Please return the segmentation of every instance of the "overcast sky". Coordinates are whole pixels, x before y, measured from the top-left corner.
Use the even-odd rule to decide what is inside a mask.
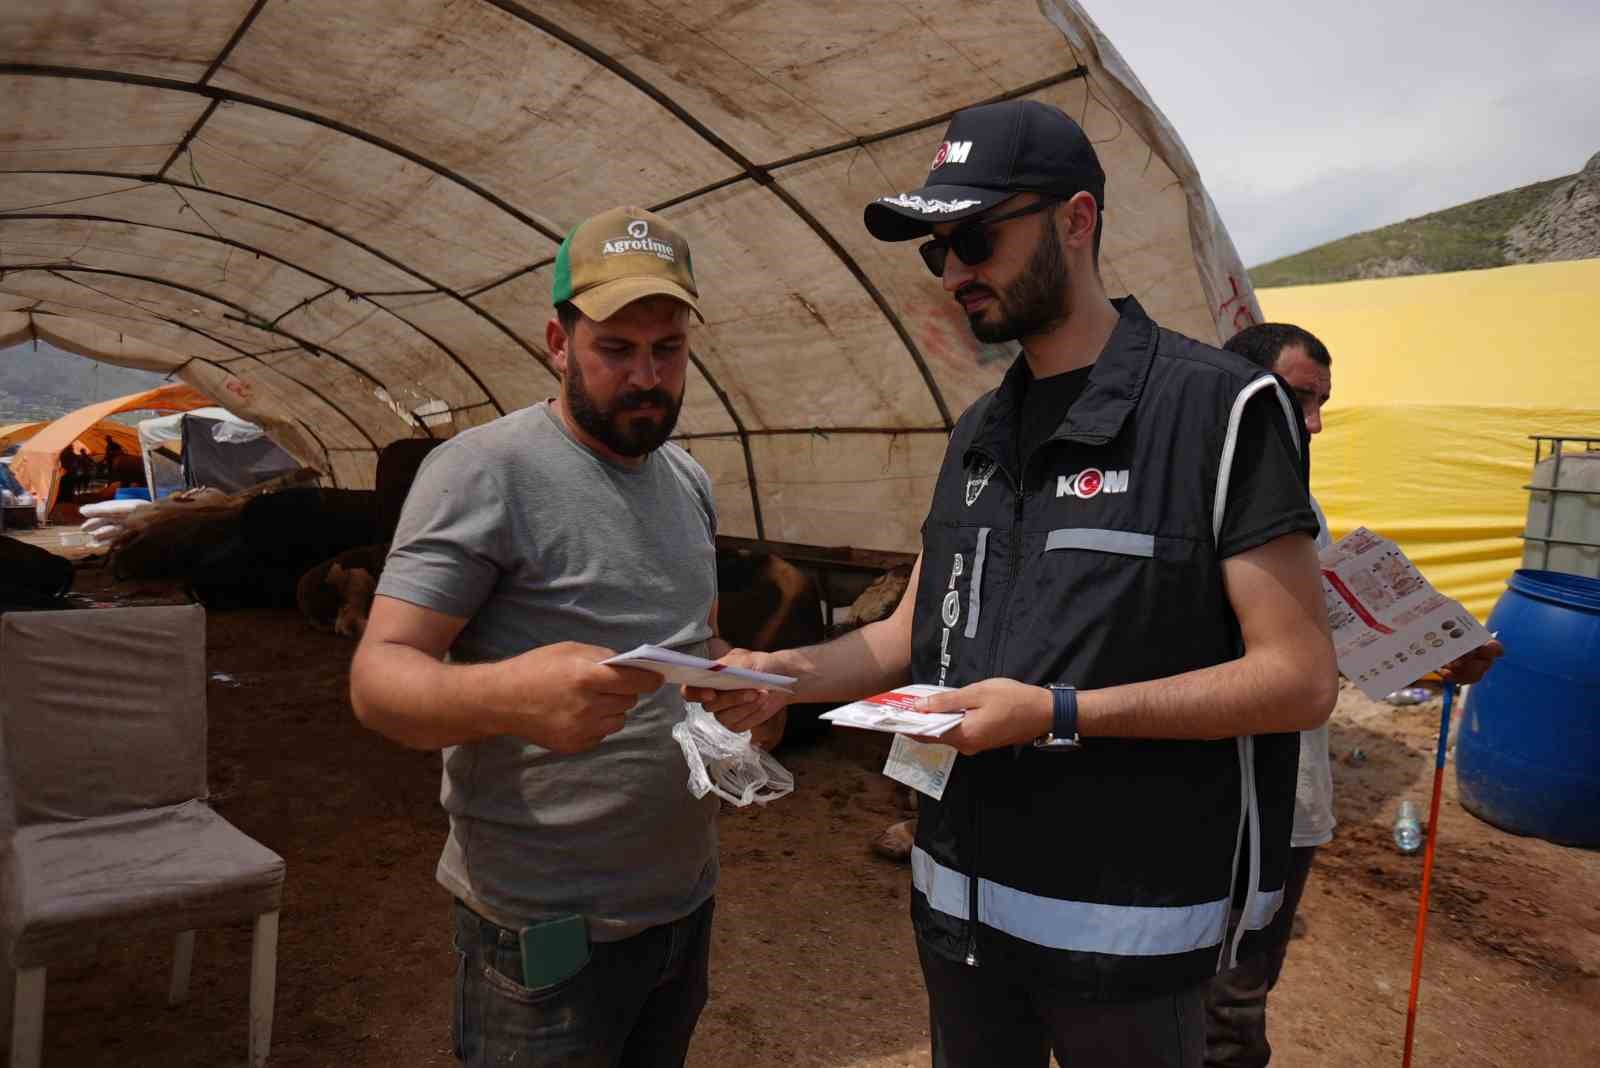
[[[1600,0],[1384,0],[1343,0],[1339,4],[1296,0],[1225,0],[1211,4],[1174,4],[1166,0],[1079,0],[1129,63],[1189,148],[1247,267],[1340,237],[1580,169],[1600,148]]]

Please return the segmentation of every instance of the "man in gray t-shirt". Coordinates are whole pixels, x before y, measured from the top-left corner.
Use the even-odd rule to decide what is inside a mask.
[[[456,900],[457,989],[454,1026],[457,1057],[468,1063],[680,1065],[706,995],[711,909],[717,874],[715,798],[694,799],[671,727],[684,716],[682,694],[652,673],[600,665],[613,652],[649,642],[716,657],[728,648],[715,637],[715,515],[709,477],[687,452],[668,442],[684,395],[690,313],[699,314],[687,243],[666,221],[639,208],[618,208],[582,223],[562,244],[554,267],[556,316],[547,326],[547,345],[562,381],[560,397],[461,433],[431,453],[409,493],[352,673],[352,703],[363,724],[406,746],[444,749],[442,801],[451,825],[436,876]]]

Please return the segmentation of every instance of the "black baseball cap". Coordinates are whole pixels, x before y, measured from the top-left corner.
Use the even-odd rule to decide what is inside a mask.
[[[905,241],[929,235],[935,223],[957,221],[977,214],[1020,192],[1032,192],[1066,198],[1086,190],[1103,206],[1105,176],[1093,146],[1080,125],[1059,108],[1032,100],[1012,100],[969,108],[955,114],[934,157],[926,183],[918,190],[877,199],[865,207],[864,222],[871,235],[882,241]]]

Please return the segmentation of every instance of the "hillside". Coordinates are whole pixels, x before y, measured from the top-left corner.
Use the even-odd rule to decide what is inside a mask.
[[[56,417],[87,404],[155,387],[166,381],[160,374],[99,363],[40,342],[37,346],[27,343],[0,351],[0,425]]]
[[[1251,281],[1259,288],[1433,273],[1600,256],[1600,157],[1598,153],[1576,174],[1523,187],[1381,228],[1347,237],[1251,268]]]

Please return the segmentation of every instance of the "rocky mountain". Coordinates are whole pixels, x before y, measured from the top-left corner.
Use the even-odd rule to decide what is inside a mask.
[[[87,404],[155,387],[165,382],[163,375],[100,363],[61,350],[42,341],[37,344],[25,343],[0,351],[0,424],[54,418]]]
[[[1421,274],[1600,256],[1600,154],[1593,156],[1578,174],[1530,185],[1364,233],[1357,234],[1251,268],[1251,279],[1258,288]]]

